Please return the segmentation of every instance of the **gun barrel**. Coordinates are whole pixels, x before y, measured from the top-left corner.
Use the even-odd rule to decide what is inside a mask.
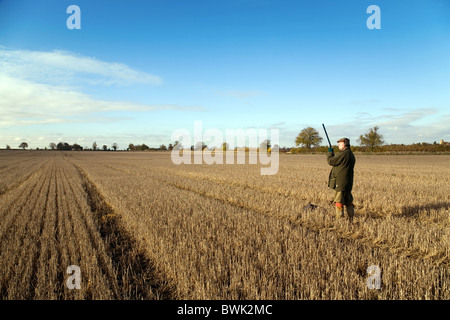
[[[332,146],[329,139],[326,129],[324,124],[322,124],[324,130],[329,144],[329,147],[332,148]]]

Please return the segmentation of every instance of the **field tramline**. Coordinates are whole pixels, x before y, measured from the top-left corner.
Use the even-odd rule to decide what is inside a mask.
[[[450,217],[450,169],[447,156],[433,155],[395,156],[357,155],[354,190],[356,217],[351,225],[345,220],[335,221],[330,191],[326,185],[329,169],[324,155],[281,155],[277,175],[262,176],[258,165],[247,164],[199,165],[173,164],[169,152],[94,152],[10,151],[0,153],[0,287],[2,299],[449,299]],[[68,265],[78,265],[82,274],[80,290],[70,290],[66,285]],[[369,266],[378,266],[381,273],[381,289],[370,289],[367,284]],[[313,210],[304,210],[310,202],[318,207]]]

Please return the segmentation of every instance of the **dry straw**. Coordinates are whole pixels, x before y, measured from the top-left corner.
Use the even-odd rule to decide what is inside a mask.
[[[5,152],[0,159],[1,186],[0,233],[0,289],[2,299],[302,299],[449,299],[450,169],[447,156],[357,156],[354,191],[356,216],[352,225],[345,220],[335,220],[331,203],[332,193],[326,186],[329,169],[324,155],[281,155],[278,175],[261,176],[257,165],[173,165],[169,153],[47,152]],[[68,276],[65,272],[68,265],[79,265],[82,273],[81,290],[69,290],[63,285]],[[369,289],[367,269],[371,264],[381,269],[381,290]],[[304,210],[309,202],[317,206],[312,210]]]

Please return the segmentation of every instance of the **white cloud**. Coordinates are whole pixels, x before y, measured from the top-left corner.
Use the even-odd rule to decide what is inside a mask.
[[[144,112],[160,110],[195,111],[204,111],[202,106],[184,106],[169,104],[145,104],[126,101],[110,101],[94,98],[82,92],[79,88],[87,85],[126,85],[141,84],[158,85],[162,83],[162,78],[147,73],[135,70],[122,63],[112,63],[63,51],[41,52],[43,51],[9,50],[0,45],[0,126],[67,123],[68,122],[84,122],[88,119],[97,122],[107,122],[130,119],[129,116],[119,118],[106,115],[105,113],[115,111]]]
[[[40,83],[74,85],[121,85],[144,84],[158,85],[162,83],[162,79],[160,77],[143,72],[135,70],[124,64],[120,63],[102,61],[94,58],[74,54],[69,52],[61,51],[44,52],[40,51],[12,50],[7,50],[0,46],[0,68],[1,72],[16,77]]]
[[[336,125],[331,127],[334,132],[338,132],[343,136],[347,135],[353,138],[356,145],[356,138],[360,135],[368,131],[368,129],[378,125],[380,133],[383,134],[386,143],[410,143],[439,141],[441,139],[448,139],[449,135],[448,124],[450,114],[439,114],[439,110],[435,108],[419,108],[415,109],[385,108],[384,113],[375,116],[368,112],[363,112],[356,114],[356,117],[349,123],[341,125]]]

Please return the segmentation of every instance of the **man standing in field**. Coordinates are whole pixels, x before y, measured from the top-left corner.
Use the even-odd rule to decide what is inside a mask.
[[[354,212],[353,198],[352,193],[355,159],[354,155],[350,148],[350,140],[347,138],[344,138],[337,140],[340,152],[335,155],[333,149],[334,148],[329,148],[327,158],[328,164],[333,166],[329,176],[328,186],[335,191],[334,201],[336,209],[336,218],[344,217],[344,206],[345,206],[350,223],[353,220]]]

